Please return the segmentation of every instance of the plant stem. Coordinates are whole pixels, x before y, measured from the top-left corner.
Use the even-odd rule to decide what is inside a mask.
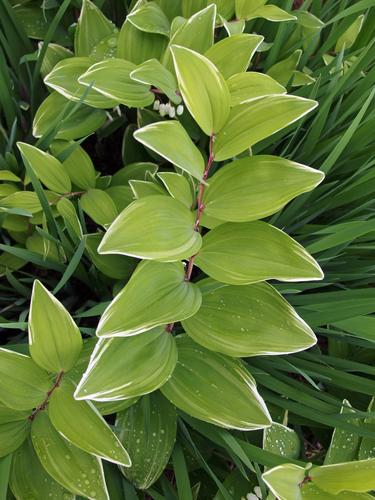
[[[28,418],[31,422],[35,419],[39,412],[45,410],[53,393],[60,385],[62,379],[64,375],[64,371],[61,371],[57,376],[57,377],[54,384],[51,389],[47,392],[46,396],[43,402],[34,409]]]
[[[197,200],[197,211],[196,218],[194,226],[194,231],[199,232],[201,231],[201,225],[200,227],[201,220],[204,210],[203,198],[206,186],[206,182],[211,168],[214,161],[213,145],[214,143],[215,135],[211,133],[209,144],[209,156],[204,172],[203,177],[203,181],[200,183],[199,188]],[[194,262],[196,258],[197,254],[194,254],[189,258],[185,274],[185,281],[189,282],[191,279],[192,273],[194,266]],[[168,332],[172,332],[174,323],[167,324],[166,331]]]

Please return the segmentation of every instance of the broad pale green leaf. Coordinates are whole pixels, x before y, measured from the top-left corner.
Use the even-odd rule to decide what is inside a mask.
[[[31,251],[43,257],[43,259],[47,259],[50,261],[61,262],[64,257],[59,252],[57,247],[55,243],[48,239],[44,238],[40,235],[36,233],[26,239],[26,248]]]
[[[129,278],[135,268],[137,261],[129,257],[120,255],[100,255],[97,251],[99,245],[102,239],[102,234],[92,234],[86,235],[86,248],[93,263],[104,275],[117,280],[122,279]]]
[[[139,398],[135,397],[124,400],[103,402],[93,401],[95,406],[100,412],[102,416],[111,415],[117,413],[124,410],[128,408],[137,402]]]
[[[85,86],[90,87],[107,97],[127,106],[141,108],[150,105],[154,100],[154,95],[150,90],[150,86],[136,81],[130,77],[130,73],[136,68],[136,65],[128,61],[116,58],[112,58],[97,63],[92,66],[83,74],[78,79],[79,83]]]
[[[181,103],[181,97],[178,92],[177,82],[173,74],[156,59],[151,59],[146,61],[138,66],[130,73],[130,77],[134,80],[146,84],[151,85],[156,88],[162,90],[173,103],[177,105]]]
[[[172,44],[189,48],[203,55],[211,46],[214,42],[214,35],[216,15],[216,5],[211,3],[207,7],[192,15],[187,22],[183,22],[174,32],[172,23],[170,46]],[[169,70],[173,71],[173,62],[170,50],[166,50],[163,59],[163,63]]]
[[[357,37],[361,30],[365,17],[364,15],[359,15],[355,20],[349,27],[338,39],[335,46],[335,52],[338,53],[342,50],[350,48],[354,43],[356,41]]]
[[[228,118],[230,107],[230,96],[228,88],[224,78],[215,66],[210,60],[198,53],[181,46],[173,45],[170,50],[173,56],[179,86],[183,99],[191,114],[203,131],[208,135],[216,133],[222,129]]]
[[[194,230],[194,217],[187,207],[177,200],[164,195],[155,195],[136,200],[123,211],[112,224],[104,237],[98,251],[103,254],[111,253],[128,255],[146,259],[168,261],[182,260],[198,252],[202,242],[200,234]]]
[[[352,492],[364,493],[375,489],[375,459],[364,460],[323,466],[314,468],[309,472],[309,476],[317,487],[329,493],[337,495],[343,491],[348,490]]]
[[[264,430],[263,439],[263,449],[277,455],[292,459],[298,459],[299,457],[301,444],[297,433],[292,429],[286,426],[276,422],[273,422],[271,427]]]
[[[105,191],[98,189],[90,189],[82,196],[80,201],[82,208],[93,221],[103,226],[111,224],[117,216],[118,212],[115,204],[110,197]]]
[[[17,145],[22,155],[24,161],[27,161],[37,176],[46,187],[58,193],[66,193],[71,191],[71,182],[69,177],[62,164],[53,156],[27,143],[18,142]]]
[[[373,500],[373,496],[369,494],[363,493],[357,493],[350,491],[342,491],[339,496],[337,495],[331,494],[319,488],[312,482],[306,482],[301,489],[301,499],[306,500]]]
[[[113,401],[130,398],[150,393],[163,385],[173,372],[177,359],[177,351],[174,339],[170,333],[166,331],[164,327],[159,327],[139,335],[123,338],[101,339],[96,346],[88,367],[76,390],[75,397],[81,399],[94,399],[98,401]]]
[[[296,20],[296,17],[286,12],[275,5],[265,5],[267,0],[235,0],[235,5],[236,15],[237,19],[242,19],[249,20],[257,18],[264,18],[271,21],[278,22]]]
[[[38,196],[35,192],[27,191],[17,191],[7,196],[1,200],[0,204],[2,207],[23,209],[31,214],[35,214],[41,211],[42,209]],[[57,194],[53,196],[56,198]]]
[[[128,409],[117,415],[116,426],[120,440],[127,448],[132,458],[132,466],[128,468],[121,468],[122,472],[135,487],[144,490],[150,487],[160,476],[168,463],[176,439],[177,419],[175,407],[170,404],[159,391],[144,397]]]
[[[302,500],[302,497],[300,485],[304,480],[305,476],[305,469],[299,466],[292,464],[283,464],[269,470],[262,475],[264,481],[274,495],[280,500]]]
[[[196,285],[186,281],[184,267],[181,262],[172,262],[166,263],[151,261],[145,261],[140,263],[125,287],[110,304],[103,314],[99,322],[96,333],[98,337],[130,336],[139,334],[157,326],[179,321],[191,316],[197,312],[201,304],[201,294],[199,289]]]
[[[207,4],[207,0],[181,0],[181,8],[182,14],[185,18],[189,17],[206,7]],[[211,2],[214,3],[216,2]]]
[[[0,424],[0,457],[4,457],[18,448],[19,448],[28,435],[30,430],[30,421],[26,418],[22,420],[5,423]]]
[[[50,476],[51,476],[59,483],[70,491],[81,496],[98,500],[109,500],[103,469],[100,459],[78,448],[62,437],[56,430],[52,424],[46,412],[40,412],[34,420],[32,426],[31,434],[33,446],[41,463]]]
[[[204,160],[202,155],[191,139],[183,126],[175,119],[170,121],[163,121],[151,124],[137,130],[134,134],[135,138],[144,145],[157,153],[176,166],[189,173],[198,180],[202,180],[205,164]]]
[[[216,67],[224,77],[226,79],[238,73],[244,72],[248,69],[251,60],[256,50],[263,40],[263,37],[259,35],[245,34],[240,33],[223,39],[212,46],[205,54],[205,55]]]
[[[82,338],[79,330],[69,313],[61,303],[44,287],[40,281],[35,279],[31,299],[29,322],[29,343],[30,353],[34,361],[42,368],[50,372],[69,371],[75,364],[78,358],[82,348]]]
[[[153,175],[158,171],[158,167],[156,164],[148,162],[138,162],[134,163],[131,163],[120,169],[113,175],[111,182],[111,186],[127,185],[129,180],[146,180],[147,175],[155,176]]]
[[[180,335],[176,339],[178,350],[178,361],[171,378],[162,386],[161,391],[173,404],[186,413],[194,417],[222,427],[244,430],[253,430],[268,427],[271,423],[271,418],[263,400],[257,392],[256,385],[252,377],[240,362],[221,354],[206,350],[194,342],[187,335]]]
[[[95,187],[96,179],[95,169],[90,157],[82,147],[78,144],[76,144],[72,141],[65,141],[57,140],[52,143],[50,147],[52,154],[57,157],[59,155],[69,155],[61,163],[68,174],[73,184],[82,189],[87,190]]]
[[[116,27],[114,32],[104,38],[97,44],[93,48],[90,53],[89,57],[93,64],[104,60],[116,57],[119,33]]]
[[[68,198],[62,198],[57,202],[56,207],[59,213],[62,217],[64,221],[66,227],[73,241],[77,242],[82,239],[83,235],[83,230],[74,205]]]
[[[10,478],[10,487],[17,500],[35,499],[70,500],[74,500],[76,496],[72,493],[67,491],[50,476],[40,463],[30,439],[24,441],[23,445],[13,453],[12,468]]]
[[[162,172],[157,175],[162,181],[169,193],[172,197],[177,199],[183,203],[188,207],[191,208],[193,204],[193,198],[192,189],[190,184],[187,178],[182,175],[172,172]]]
[[[48,410],[49,416],[54,427],[63,437],[79,448],[89,453],[109,461],[126,467],[131,465],[131,461],[128,454],[116,436],[90,401],[78,401],[74,399],[73,394],[75,387],[72,382],[63,379],[63,383],[53,393],[50,399]]]
[[[272,95],[251,102],[235,106],[231,110],[228,120],[217,136],[214,145],[214,152],[216,161],[221,161],[237,155],[241,153],[263,139],[286,127],[305,115],[317,106],[317,102],[309,99],[305,99],[297,96],[283,95],[274,96]]]
[[[119,213],[134,201],[134,194],[130,186],[117,186],[115,185],[108,188],[105,192],[110,196],[114,203]]]
[[[4,405],[0,403],[0,425],[3,424],[11,422],[23,421],[27,419],[30,414],[28,411],[24,411],[16,410],[9,408]]]
[[[108,20],[97,6],[91,0],[82,0],[82,7],[75,32],[74,42],[75,54],[77,56],[89,56],[93,48],[104,38],[112,34],[115,28],[112,22]]]
[[[209,279],[199,282],[202,293],[202,306],[195,315],[183,321],[183,326],[186,332],[198,343],[209,349],[235,357],[284,354],[303,350],[310,347],[316,343],[316,338],[313,332],[288,303],[273,287],[266,283],[258,283],[240,287],[234,286],[227,286]]]
[[[246,19],[248,20],[258,18],[263,18],[273,22],[296,21],[297,17],[281,9],[275,5],[266,5],[257,9],[251,13],[249,13]]]
[[[99,93],[93,89],[88,89],[83,85],[78,82],[79,77],[85,73],[91,66],[91,60],[87,57],[75,57],[61,60],[45,78],[44,82],[47,86],[58,92],[69,100],[80,101],[84,104],[97,108],[112,108],[118,105],[119,101],[111,98]]]
[[[126,19],[121,29],[118,40],[117,53],[117,57],[131,62],[138,65],[150,59],[155,58],[159,60],[164,52],[168,42],[167,38],[163,35],[152,33],[148,33],[140,30],[133,25],[130,20]]]
[[[324,465],[328,465],[338,463],[348,462],[356,460],[361,439],[359,435],[345,429],[339,428],[335,428],[332,435],[331,442],[324,461]],[[349,401],[344,399],[340,414],[351,414],[356,411],[352,409]],[[348,420],[349,423],[356,425],[363,425],[361,421],[356,419],[354,420]],[[371,458],[369,457],[358,457],[361,461],[362,458]],[[362,438],[365,439],[372,439],[370,438]]]
[[[68,49],[60,45],[53,43],[49,43],[43,58],[40,70],[40,72],[43,79],[53,68],[60,60],[73,56],[73,53]],[[43,46],[43,42],[40,42],[39,47],[40,51]]]
[[[47,393],[51,386],[48,374],[37,365],[34,362],[30,357],[2,348],[0,350],[0,402],[9,407],[18,410],[29,410],[39,405],[45,398]]]
[[[215,3],[217,7],[218,15],[222,16],[225,19],[230,19],[233,17],[235,8],[235,1],[233,0],[214,0],[213,4],[214,3]]]
[[[215,228],[204,236],[202,247],[195,261],[200,268],[211,277],[221,282],[236,285],[242,285],[272,279],[277,279],[281,281],[296,281],[319,280],[323,278],[323,274],[318,264],[302,246],[282,231],[264,222],[256,221],[247,223],[226,223]]]
[[[17,182],[21,182],[21,179],[10,170],[1,170],[0,173],[0,180],[3,181]]]
[[[61,113],[70,102],[65,97],[57,92],[52,92],[42,103],[39,107],[33,121],[33,136],[38,138],[48,133],[51,128],[59,126],[55,138],[68,140],[77,139],[89,135],[102,126],[106,119],[106,115],[104,110],[92,108],[83,104],[79,106],[76,110],[61,120]]]
[[[302,193],[310,191],[320,183],[325,176],[322,172],[294,162],[279,157],[267,155],[260,155],[246,158],[233,162],[218,171],[210,180],[205,192],[203,201],[205,213],[218,219],[235,222],[242,222],[260,219],[277,212],[295,197]]]
[[[168,195],[166,191],[159,184],[155,182],[136,180],[130,180],[129,183],[133,196],[133,200],[142,198],[146,196],[161,195]]]
[[[135,27],[142,31],[168,36],[170,28],[169,20],[157,3],[152,1],[153,2],[146,3],[130,13],[127,18]]]
[[[246,72],[234,75],[228,79],[227,83],[231,97],[231,106],[235,106],[249,102],[256,99],[272,95],[282,94],[286,94],[286,89],[275,80],[269,76],[258,72]]]
[[[291,55],[275,64],[268,69],[267,74],[282,85],[287,85],[293,80],[293,76],[296,69],[298,65],[303,51],[299,49],[294,51]]]
[[[370,437],[364,436],[362,438],[358,452],[358,459],[361,460],[372,458],[375,458],[375,439]],[[372,431],[375,427],[375,417],[367,417],[364,422],[364,426]],[[369,406],[368,411],[373,412],[375,408],[374,399],[373,397]],[[353,437],[353,439],[358,438],[358,436]]]

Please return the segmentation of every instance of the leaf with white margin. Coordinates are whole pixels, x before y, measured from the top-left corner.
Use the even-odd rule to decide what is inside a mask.
[[[76,399],[92,399],[98,401],[113,401],[135,397],[152,392],[162,386],[171,375],[177,362],[177,350],[173,336],[162,327],[158,327],[150,331],[134,336],[122,338],[101,339],[97,344],[91,357],[89,365],[76,390],[75,395]]]
[[[223,39],[211,46],[205,55],[217,68],[219,70],[226,80],[233,75],[244,72],[248,69],[251,59],[264,38],[258,35],[240,33]],[[234,53],[237,56],[233,57]]]
[[[103,95],[92,89],[87,89],[78,82],[79,77],[91,67],[92,63],[88,57],[73,57],[61,60],[52,70],[44,79],[44,83],[49,87],[55,90],[71,101],[81,101],[86,104],[95,108],[112,108],[118,105],[119,101]]]
[[[77,401],[73,396],[75,385],[68,379],[64,378],[62,384],[54,390],[50,398],[48,408],[48,413],[51,421],[54,427],[62,436],[80,449],[114,463],[128,467],[132,464],[129,455],[109,426],[91,402],[87,401]]]
[[[187,172],[199,180],[202,180],[205,164],[203,157],[199,150],[195,145],[182,125],[178,121],[173,120],[169,121],[163,121],[150,124],[134,132],[134,138],[147,147],[178,167]]]
[[[264,97],[271,95],[286,94],[286,89],[275,80],[267,75],[259,72],[249,71],[250,72],[241,73],[234,75],[227,80],[227,84],[231,95],[231,107],[243,104]]]
[[[369,459],[367,460],[355,461],[338,464],[327,465],[314,468],[308,473],[311,479],[316,486],[323,490],[336,495],[346,490],[354,492],[363,493],[375,489],[375,459]]]
[[[238,160],[224,166],[211,178],[205,191],[203,201],[205,214],[221,220],[236,222],[245,222],[263,218],[277,212],[296,196],[314,189],[324,178],[324,173],[301,164],[275,156],[267,155],[259,155]]]
[[[318,264],[308,252],[296,241],[282,231],[262,221],[239,223],[227,223],[217,226],[206,234],[203,239],[203,245],[195,260],[196,265],[212,278],[224,283],[236,285],[243,285],[271,279],[276,279],[280,281],[298,281],[321,280],[324,275]]]
[[[16,498],[20,500],[33,499],[74,500],[76,496],[65,489],[50,476],[41,464],[31,443],[31,439],[27,439],[20,448],[13,453],[12,466],[9,483],[12,492]]]
[[[204,132],[209,136],[218,132],[222,129],[228,119],[230,107],[230,95],[227,85],[223,76],[212,62],[206,57],[198,53],[184,47],[176,45],[172,45],[170,49],[172,53],[179,86],[183,99],[192,116]]]
[[[214,145],[214,155],[216,160],[220,161],[228,159],[241,153],[246,149],[297,121],[316,107],[318,103],[312,100],[290,95],[269,95],[269,96],[232,107],[228,119],[223,127],[217,135]]]
[[[171,197],[162,195],[154,195],[139,199],[130,204],[114,221],[105,235],[98,249],[100,254],[123,254],[145,259],[164,261],[175,261],[188,258],[198,252],[202,243],[202,239],[199,233],[194,230],[195,221],[193,213],[181,202]]]
[[[181,262],[173,262],[165,263],[154,261],[143,261],[138,266],[124,288],[109,305],[102,315],[95,334],[99,337],[125,337],[139,334],[158,326],[180,321],[189,317],[197,312],[201,304],[201,293],[197,285],[186,281],[184,266]]]
[[[33,421],[32,425],[31,436],[34,448],[42,465],[50,475],[59,483],[70,491],[82,496],[99,500],[109,500],[102,464],[100,459],[78,448],[62,437],[56,430],[52,424],[46,412],[40,412]]]
[[[129,107],[142,108],[148,106],[154,102],[154,95],[150,90],[150,86],[136,81],[130,77],[130,73],[136,68],[136,65],[123,59],[111,58],[97,63],[91,66],[78,78],[78,82],[82,85],[93,89],[105,96]]]
[[[142,490],[148,489],[160,476],[167,465],[176,440],[177,420],[176,409],[158,390],[140,399],[137,403],[127,410],[118,413],[115,426],[118,431],[119,438],[127,447],[132,458],[132,468],[121,468],[122,472],[135,487]]]
[[[62,371],[67,372],[74,366],[80,354],[82,347],[82,338],[79,330],[77,326],[69,313],[61,303],[44,287],[40,281],[35,279],[32,292],[29,319],[29,346],[32,359],[42,368],[50,372],[55,373]]]
[[[172,376],[161,388],[161,392],[178,408],[190,415],[201,420],[226,428],[231,428],[241,430],[253,430],[265,428],[271,425],[271,418],[263,400],[257,391],[254,379],[240,362],[221,354],[204,349],[197,344],[186,335],[176,337],[178,352],[178,361]]]
[[[202,292],[202,305],[196,314],[182,322],[185,331],[194,341],[207,348],[234,357],[239,357],[286,354],[303,350],[315,345],[316,338],[313,332],[283,297],[269,283],[258,283],[241,286],[227,286],[210,279],[206,279],[197,283]]]
[[[163,91],[172,102],[177,105],[181,103],[182,99],[178,92],[178,85],[175,76],[156,59],[149,59],[136,67],[130,74],[130,77],[134,80],[146,84],[151,85]]]

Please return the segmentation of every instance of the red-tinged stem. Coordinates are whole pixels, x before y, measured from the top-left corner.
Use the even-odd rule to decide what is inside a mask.
[[[215,138],[215,134],[211,134],[209,144],[209,157],[204,171],[203,178],[203,182],[200,183],[199,188],[197,200],[197,212],[194,227],[194,231],[199,232],[201,231],[201,219],[205,208],[203,203],[203,199],[206,186],[206,182],[211,168],[214,161],[214,156],[213,147]],[[196,258],[197,254],[194,254],[189,258],[185,274],[185,281],[190,282],[194,266],[194,262]],[[167,324],[166,331],[168,332],[172,332],[174,324],[175,323]]]
[[[33,421],[38,414],[40,412],[46,409],[48,405],[50,399],[54,391],[60,386],[64,373],[62,370],[57,376],[57,377],[54,384],[51,389],[47,392],[46,396],[43,402],[34,409],[28,418],[28,420]]]

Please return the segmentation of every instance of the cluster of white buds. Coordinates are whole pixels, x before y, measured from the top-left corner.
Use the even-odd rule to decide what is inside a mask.
[[[262,498],[262,494],[261,490],[259,486],[257,486],[253,488],[254,493],[249,493],[246,495],[246,499],[243,497],[242,496],[241,500],[261,500]]]
[[[174,118],[177,114],[177,116],[181,116],[184,112],[184,108],[182,104],[178,105],[176,109],[170,102],[169,102],[165,104],[160,102],[159,100],[155,100],[153,106],[154,111],[159,111],[160,116],[163,117],[168,115],[170,118]]]

